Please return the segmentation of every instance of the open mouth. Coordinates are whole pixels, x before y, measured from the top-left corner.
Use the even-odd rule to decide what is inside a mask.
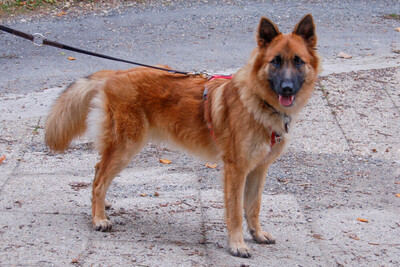
[[[279,100],[280,104],[286,107],[290,107],[294,103],[295,97],[294,95],[289,96],[285,96],[279,95]]]

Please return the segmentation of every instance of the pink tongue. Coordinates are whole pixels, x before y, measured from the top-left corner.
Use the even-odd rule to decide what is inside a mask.
[[[288,106],[292,105],[293,101],[294,101],[294,97],[293,95],[291,96],[285,96],[279,95],[279,101],[281,105],[288,107]]]

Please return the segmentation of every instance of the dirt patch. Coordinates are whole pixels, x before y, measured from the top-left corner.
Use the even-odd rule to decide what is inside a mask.
[[[395,20],[400,21],[400,14],[394,13],[390,14],[383,15],[383,18]]]
[[[0,1],[0,22],[8,20],[29,19],[39,19],[45,17],[57,18],[66,17],[79,17],[83,15],[92,14],[108,13],[118,11],[128,7],[135,7],[143,4],[147,1],[135,0],[128,0],[124,1],[118,0],[101,0],[87,1],[71,0],[67,1],[53,0],[43,0],[21,1]]]

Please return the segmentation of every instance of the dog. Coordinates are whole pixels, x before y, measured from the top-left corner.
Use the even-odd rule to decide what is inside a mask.
[[[257,44],[247,64],[234,74],[232,79],[207,79],[203,77],[178,74],[142,67],[122,71],[106,70],[97,72],[85,78],[78,79],[63,91],[52,107],[45,123],[45,142],[52,151],[65,151],[72,140],[88,131],[94,138],[95,146],[102,158],[96,165],[92,191],[92,216],[94,228],[100,231],[110,231],[112,224],[105,215],[106,193],[113,179],[148,142],[169,142],[199,156],[223,162],[225,217],[228,234],[230,254],[248,259],[252,253],[244,241],[242,225],[244,212],[250,234],[256,243],[272,244],[276,242],[271,234],[262,230],[259,219],[262,194],[268,168],[284,151],[288,144],[290,129],[294,124],[300,111],[306,104],[315,86],[320,64],[316,48],[317,38],[312,15],[308,14],[297,23],[292,33],[282,34],[274,23],[265,17],[261,17],[256,38]]]

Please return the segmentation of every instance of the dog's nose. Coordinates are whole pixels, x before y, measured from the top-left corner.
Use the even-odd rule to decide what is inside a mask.
[[[287,79],[286,79],[282,81],[281,86],[282,91],[283,95],[289,95],[293,94],[294,84],[291,80]]]

